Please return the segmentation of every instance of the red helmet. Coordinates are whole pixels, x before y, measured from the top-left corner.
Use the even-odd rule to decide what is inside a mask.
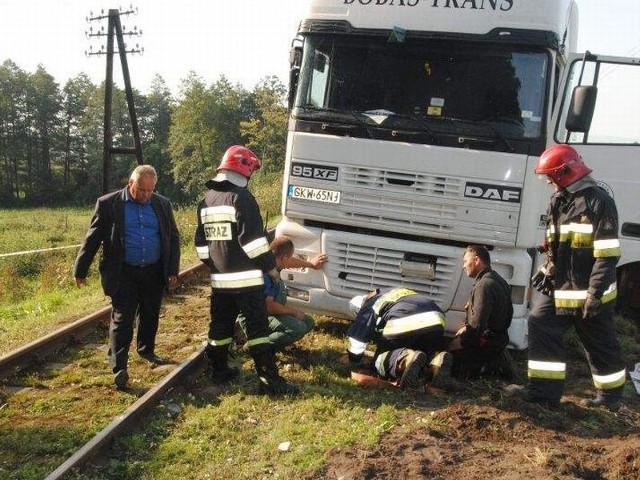
[[[593,171],[587,165],[583,163],[582,159],[578,152],[571,146],[563,144],[559,144],[549,148],[543,152],[535,168],[535,173],[549,176],[553,182],[560,187],[565,188],[579,180]]]
[[[250,150],[243,146],[235,145],[228,148],[224,154],[221,162],[215,171],[226,170],[230,170],[238,173],[249,179],[254,171],[261,167],[261,163],[257,156]]]

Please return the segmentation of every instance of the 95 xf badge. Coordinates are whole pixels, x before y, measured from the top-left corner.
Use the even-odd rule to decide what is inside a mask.
[[[337,182],[339,169],[337,167],[300,163],[293,162],[291,166],[290,176],[308,179],[330,181]]]

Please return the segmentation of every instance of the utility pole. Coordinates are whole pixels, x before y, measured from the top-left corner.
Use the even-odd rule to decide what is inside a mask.
[[[143,164],[142,150],[126,53],[143,53],[144,49],[137,44],[128,50],[123,37],[136,37],[142,35],[142,30],[135,29],[128,31],[121,24],[120,17],[138,13],[131,6],[128,10],[116,9],[109,9],[107,14],[102,10],[100,15],[94,16],[92,11],[87,19],[88,22],[101,21],[108,18],[108,26],[106,32],[103,25],[98,32],[94,32],[92,27],[85,33],[88,38],[97,37],[107,37],[106,51],[103,44],[98,51],[93,51],[92,46],[85,54],[89,56],[98,55],[106,55],[105,96],[104,109],[103,165],[102,194],[109,193],[109,179],[111,175],[113,154],[134,154],[139,165]],[[134,145],[133,147],[113,146],[112,117],[113,89],[113,71],[114,35],[118,44],[118,49],[122,70]]]

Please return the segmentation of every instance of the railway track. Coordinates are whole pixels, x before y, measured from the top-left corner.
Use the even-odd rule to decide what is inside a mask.
[[[109,323],[110,307],[105,307],[58,330],[5,355],[0,358],[0,376],[3,392],[0,410],[9,410],[15,395],[23,395],[14,403],[27,402],[30,394],[34,402],[48,403],[42,392],[48,390],[53,397],[59,393],[55,387],[42,388],[42,382],[35,382],[40,388],[25,386],[24,376],[42,376],[51,379],[54,386],[56,372],[73,369],[79,385],[87,385],[95,381],[90,368],[85,367],[82,358],[90,354],[82,353],[72,354],[71,366],[65,364],[65,355],[69,356],[68,350],[94,349],[92,356],[103,356],[104,345],[97,346],[86,343],[95,333]],[[74,453],[47,475],[46,480],[62,479],[108,448],[114,438],[135,428],[141,417],[155,407],[168,391],[178,389],[200,373],[204,365],[204,348],[201,341],[188,342],[177,356],[187,358],[172,365],[150,370],[146,365],[139,368],[150,371],[130,392],[116,392],[112,384],[101,385],[109,394],[127,397],[118,399],[126,406],[117,411],[112,420],[86,443],[75,449]],[[206,268],[202,265],[197,265],[180,273],[179,277],[182,293],[171,296],[165,301],[165,306],[172,300],[176,303],[167,307],[174,322],[178,340],[183,337],[196,339],[206,333],[206,323],[192,321],[192,326],[183,328],[179,317],[195,310],[200,312],[203,319],[208,316],[208,309],[191,307],[189,303],[192,297],[199,297],[203,306],[208,289],[202,287],[206,278]],[[80,424],[95,413],[81,403],[82,393],[75,392],[68,394],[77,400],[78,413],[64,412],[70,416],[75,416]],[[109,368],[98,363],[97,368],[104,369],[105,378],[111,379]],[[59,385],[59,390],[67,390],[68,385]],[[138,361],[130,355],[130,362]],[[159,342],[163,333],[159,331]],[[161,325],[168,321],[161,319]],[[18,429],[22,425],[12,425]],[[55,370],[53,374],[45,372]],[[137,397],[133,404],[128,404]]]

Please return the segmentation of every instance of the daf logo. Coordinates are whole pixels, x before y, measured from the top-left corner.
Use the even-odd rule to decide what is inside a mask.
[[[469,198],[473,198],[514,203],[520,203],[521,197],[521,188],[513,187],[507,187],[496,185],[466,182],[464,196]]]

